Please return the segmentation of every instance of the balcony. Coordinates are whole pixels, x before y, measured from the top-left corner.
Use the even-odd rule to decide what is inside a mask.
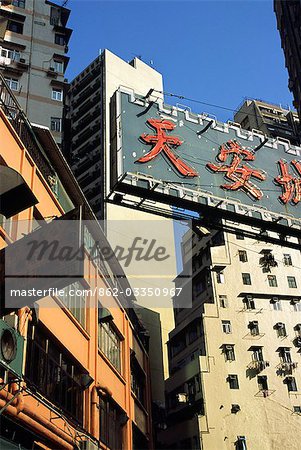
[[[281,376],[287,375],[291,375],[292,374],[294,370],[296,370],[298,366],[298,362],[294,362],[293,361],[289,362],[282,362],[276,367],[277,371],[277,374]]]
[[[270,363],[268,361],[262,360],[254,360],[247,366],[249,370],[252,370],[257,372],[258,373],[264,370],[268,367],[269,367]]]

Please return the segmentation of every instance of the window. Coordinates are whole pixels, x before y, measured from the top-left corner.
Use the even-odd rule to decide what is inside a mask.
[[[250,330],[250,334],[253,336],[258,336],[259,334],[259,328],[258,321],[251,321],[248,326]]]
[[[25,7],[25,0],[13,0],[12,3],[12,5],[17,7],[22,8],[24,9]]]
[[[284,323],[282,323],[280,322],[276,324],[275,327],[277,331],[277,336],[280,337],[286,337],[287,335],[286,328]]]
[[[272,304],[273,310],[277,311],[281,311],[282,310],[282,306],[280,301],[277,297],[273,297],[270,302]]]
[[[236,235],[236,239],[239,240],[244,240],[244,236],[241,234],[237,233]]]
[[[259,376],[257,377],[258,387],[260,391],[267,391],[268,389],[268,387],[267,376]]]
[[[54,88],[52,90],[52,94],[51,96],[52,100],[59,101],[63,101],[63,94],[62,89],[58,89]]]
[[[63,295],[58,295],[58,297],[67,308],[85,329],[86,313],[86,296],[84,292],[84,286],[79,282],[77,281],[66,287],[60,290],[65,292]]]
[[[255,308],[255,302],[252,296],[246,296],[243,301],[244,301],[246,309],[249,310],[254,310]]]
[[[64,71],[64,63],[62,61],[54,60],[53,63],[54,70],[59,73],[63,73]]]
[[[253,351],[252,358],[253,361],[257,361],[260,362],[264,361],[262,347],[252,347]]]
[[[221,308],[228,308],[228,300],[226,295],[219,295],[219,303]]]
[[[296,392],[297,390],[297,386],[295,378],[290,376],[291,377],[288,377],[284,380],[287,385],[289,393],[290,392]]]
[[[299,301],[295,302],[293,302],[293,308],[295,312],[300,312],[301,310],[301,302]]]
[[[19,61],[21,56],[20,51],[7,49],[2,47],[1,50],[1,57],[10,59],[15,61]]]
[[[33,326],[30,322],[28,331],[26,363],[25,368],[25,376],[28,384],[32,386],[36,389],[49,400],[55,404],[61,409],[81,423],[83,419],[83,403],[84,389],[81,380],[85,372],[77,362],[73,358],[69,356],[64,348],[57,344],[53,337],[44,328],[37,326]]]
[[[247,447],[246,440],[245,436],[238,436],[237,439],[236,444],[235,442],[236,450],[247,450]]]
[[[8,30],[12,32],[18,33],[19,34],[23,34],[23,23],[14,21],[13,20],[9,20],[8,22],[7,29]]]
[[[249,273],[242,273],[242,280],[244,285],[251,285],[251,277]]]
[[[222,323],[222,329],[224,333],[229,334],[232,332],[231,322],[227,320],[223,320]]]
[[[292,264],[292,259],[290,254],[284,254],[283,257],[283,262],[285,266],[291,266]]]
[[[293,412],[297,414],[300,414],[301,416],[301,406],[293,406]]]
[[[275,287],[279,286],[277,284],[277,280],[275,275],[268,275],[268,282],[270,287]]]
[[[282,363],[291,363],[292,361],[290,350],[290,348],[284,347],[283,347],[279,349],[279,356]]]
[[[145,374],[140,365],[134,355],[131,358],[131,388],[133,392],[142,405],[145,405],[145,386],[146,382],[145,378]]]
[[[294,276],[287,276],[287,279],[289,288],[297,288],[297,285],[296,280]]]
[[[192,323],[188,330],[188,340],[189,344],[195,341],[198,337],[198,328],[197,323]]]
[[[100,323],[98,331],[99,331],[98,336],[98,345],[100,349],[119,372],[121,372],[121,340],[119,336],[110,323]]]
[[[234,374],[229,374],[227,380],[229,383],[229,388],[232,389],[239,389],[239,387],[238,376]]]
[[[57,132],[61,132],[61,128],[62,120],[61,118],[51,117],[51,131]]]
[[[7,219],[4,215],[0,214],[0,227],[2,227],[5,231],[7,234],[7,235],[11,236],[12,230],[12,218]]]
[[[100,397],[99,404],[100,435],[99,436],[100,441],[104,444],[109,448],[113,450],[118,449],[122,449],[122,430],[123,426],[126,422],[126,415],[113,401],[109,401],[104,399]]]
[[[14,78],[5,78],[6,83],[7,83],[11,90],[18,91],[19,91],[19,80]]]
[[[235,359],[234,345],[230,344],[231,345],[227,344],[224,345],[224,349],[225,357],[226,361],[234,361]]]
[[[58,34],[56,32],[55,37],[55,44],[59,45],[64,46],[66,41],[65,42],[65,37],[64,35]]]
[[[220,271],[216,272],[216,275],[217,283],[222,284],[225,282],[224,273]]]
[[[247,252],[244,250],[239,250],[238,253],[239,257],[239,261],[243,262],[247,262],[248,260],[247,256]]]

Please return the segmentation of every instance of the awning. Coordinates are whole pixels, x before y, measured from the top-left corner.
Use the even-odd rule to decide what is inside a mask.
[[[6,166],[0,165],[0,214],[4,215],[7,219],[28,208],[33,206],[39,202],[21,175],[15,170]]]

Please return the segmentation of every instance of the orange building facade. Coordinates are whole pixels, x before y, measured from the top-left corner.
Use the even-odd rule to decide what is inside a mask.
[[[66,293],[64,298],[53,295],[36,302],[34,308],[24,305],[20,308],[11,309],[5,303],[4,274],[6,257],[2,258],[1,283],[1,349],[0,368],[1,372],[0,409],[0,447],[4,449],[75,449],[92,450],[99,449],[153,449],[152,439],[151,406],[147,333],[134,309],[122,306],[120,297],[98,298],[99,289],[130,289],[127,279],[114,277],[116,267],[121,270],[116,260],[102,261],[90,253],[87,242],[102,241],[106,240],[70,170],[47,128],[31,127],[2,78],[0,78],[0,165],[2,172],[11,170],[12,176],[21,175],[18,190],[9,189],[10,177],[2,178],[0,185],[4,192],[1,196],[0,235],[0,249],[14,249],[14,244],[22,238],[42,226],[46,227],[54,220],[63,219],[66,214],[80,209],[83,218],[94,224],[90,229],[84,226],[85,251],[82,277],[63,287]],[[8,340],[3,330],[7,328],[15,332],[17,338],[23,337],[21,350],[22,368],[21,372],[11,369],[13,363],[5,352],[12,345],[19,345]],[[68,295],[71,288],[80,294]],[[4,214],[9,203],[11,212]],[[110,300],[110,306],[105,308],[106,300]]]

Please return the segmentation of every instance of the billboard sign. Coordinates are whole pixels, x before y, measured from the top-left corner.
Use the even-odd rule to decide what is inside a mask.
[[[117,91],[113,104],[111,165],[112,169],[111,185],[112,191],[140,197],[137,203],[143,201],[146,206],[151,201],[159,198],[155,193],[161,193],[162,202],[170,205],[181,206],[181,200],[190,200],[192,205],[205,205],[213,207],[220,212],[224,210],[272,221],[299,228],[301,224],[301,148],[290,145],[289,141],[282,139],[268,139],[260,132],[243,130],[237,123],[220,123],[205,114],[200,115],[194,114],[187,110],[166,105],[160,100],[153,102],[138,96],[132,91],[126,89]]]

